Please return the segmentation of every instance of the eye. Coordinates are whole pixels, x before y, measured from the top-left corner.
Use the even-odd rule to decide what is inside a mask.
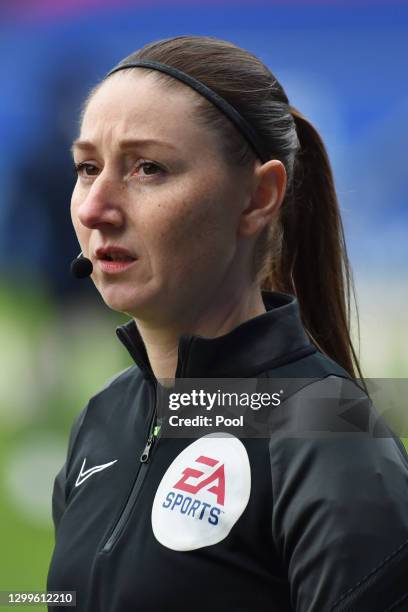
[[[149,176],[163,172],[162,168],[157,164],[153,162],[145,161],[143,161],[137,165],[137,169],[144,167],[145,176]]]
[[[98,169],[95,165],[86,162],[82,162],[74,165],[74,173],[78,176],[85,178],[97,176]],[[151,176],[157,174],[163,173],[164,171],[159,165],[153,162],[143,161],[136,166],[136,170],[143,168],[144,176],[142,173],[141,178]]]
[[[93,164],[87,163],[81,162],[83,163],[74,164],[74,171],[78,176],[82,176],[82,171],[85,170],[92,169],[97,170],[97,169]],[[86,173],[85,176],[95,176],[95,174],[90,174]]]

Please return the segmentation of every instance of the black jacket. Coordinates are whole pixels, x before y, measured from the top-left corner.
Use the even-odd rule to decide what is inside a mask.
[[[56,477],[52,501],[56,542],[47,580],[48,591],[76,590],[78,612],[160,612],[178,610],[208,611],[317,612],[379,612],[408,609],[408,459],[401,441],[387,428],[355,381],[339,366],[314,348],[302,327],[296,298],[285,293],[263,292],[267,312],[244,323],[226,335],[209,340],[198,336],[181,336],[176,378],[243,378],[270,379],[285,377],[301,381],[276,410],[273,431],[268,438],[174,439],[154,434],[157,385],[143,343],[133,320],[117,329],[117,335],[137,363],[116,377],[91,399],[72,427],[66,463]],[[359,398],[348,411],[349,432],[356,432],[366,418],[377,423],[374,435],[327,435],[331,425],[316,428],[312,419],[336,421],[344,385],[357,389]],[[337,396],[337,407],[324,399],[328,384]]]

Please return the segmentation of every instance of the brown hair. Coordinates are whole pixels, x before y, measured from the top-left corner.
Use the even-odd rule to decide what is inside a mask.
[[[302,114],[291,106],[282,87],[266,65],[254,55],[230,42],[207,36],[178,36],[150,43],[121,61],[119,65],[138,59],[157,61],[176,67],[202,82],[224,98],[242,114],[265,144],[271,159],[278,159],[285,165],[287,176],[287,188],[278,219],[259,236],[254,253],[254,269],[260,281],[261,289],[287,292],[296,295],[304,328],[314,345],[344,368],[350,375],[363,377],[350,335],[350,296],[352,288],[355,302],[355,293],[331,167],[325,147],[316,129]],[[248,168],[256,158],[251,146],[227,118],[213,105],[200,95],[192,93],[198,121],[218,133],[221,147],[227,163]],[[144,68],[154,75],[157,80],[169,88],[181,86],[177,80],[163,73]],[[101,83],[90,92],[83,108],[81,119],[88,102]],[[358,312],[356,307],[358,329]]]

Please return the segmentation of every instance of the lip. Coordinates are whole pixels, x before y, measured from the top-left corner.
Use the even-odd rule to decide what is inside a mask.
[[[119,245],[112,245],[108,244],[107,246],[96,248],[95,254],[97,259],[103,259],[108,255],[117,254],[129,257],[136,258],[132,252],[125,248]]]
[[[99,268],[104,272],[110,274],[116,274],[124,271],[130,268],[137,262],[137,258],[128,250],[118,245],[107,245],[107,246],[96,249],[95,254]],[[117,261],[106,259],[107,256],[111,256],[113,255],[118,255],[131,258],[131,260],[120,261],[116,260]]]
[[[124,271],[128,269],[136,264],[138,260],[126,261],[110,261],[103,259],[98,259],[97,263],[100,269],[104,272],[110,274],[116,274]]]

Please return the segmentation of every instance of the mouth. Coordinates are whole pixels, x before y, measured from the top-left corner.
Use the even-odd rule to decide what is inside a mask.
[[[114,253],[116,254],[107,254],[99,259],[106,261],[117,261],[121,262],[128,261],[133,261],[136,259],[134,258],[126,255],[122,255],[118,253]]]
[[[136,263],[137,257],[128,250],[118,246],[109,246],[107,247],[97,249],[95,253],[99,267],[104,273],[116,273],[125,271]]]

